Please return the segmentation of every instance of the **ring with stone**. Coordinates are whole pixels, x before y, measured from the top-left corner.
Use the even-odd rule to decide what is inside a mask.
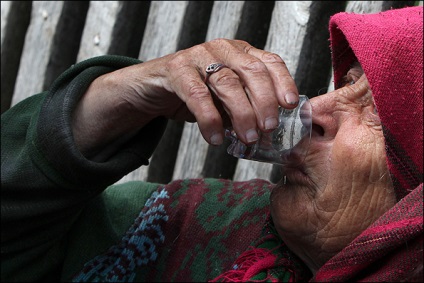
[[[213,64],[209,64],[206,69],[205,83],[207,82],[210,75],[214,73],[219,71],[221,69],[227,66],[221,63],[211,63]]]

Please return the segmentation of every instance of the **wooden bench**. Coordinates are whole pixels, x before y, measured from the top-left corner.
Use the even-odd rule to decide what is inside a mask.
[[[28,96],[45,90],[59,74],[76,62],[98,55],[115,54],[135,57],[144,61],[171,53],[214,38],[233,38],[245,40],[257,47],[279,54],[285,61],[298,86],[300,93],[312,97],[332,90],[332,71],[329,46],[328,20],[331,15],[341,11],[367,13],[372,13],[405,6],[422,5],[424,1],[1,1],[1,113]],[[276,182],[281,178],[278,166],[251,161],[239,160],[226,153],[227,143],[219,147],[211,147],[202,138],[196,124],[171,122],[149,165],[138,169],[122,178],[119,182],[131,180],[145,180],[165,183],[175,179],[184,178],[214,177],[241,180],[263,178]]]

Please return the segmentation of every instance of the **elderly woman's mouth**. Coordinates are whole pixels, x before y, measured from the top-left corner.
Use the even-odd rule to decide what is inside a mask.
[[[289,167],[284,167],[282,170],[282,178],[279,182],[278,184],[281,185],[292,185],[309,186],[313,183],[312,182],[303,165],[304,164],[300,164],[300,165]]]

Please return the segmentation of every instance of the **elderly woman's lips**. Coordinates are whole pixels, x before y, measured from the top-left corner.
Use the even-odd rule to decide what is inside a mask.
[[[302,166],[298,166],[296,167],[284,168],[282,171],[283,179],[282,181],[286,183],[292,184],[305,185],[310,185],[311,182],[308,175],[306,174]]]

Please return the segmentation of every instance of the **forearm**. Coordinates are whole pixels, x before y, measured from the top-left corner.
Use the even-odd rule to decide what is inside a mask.
[[[100,76],[92,82],[80,100],[72,116],[72,129],[75,142],[79,150],[87,157],[97,161],[104,161],[146,125],[157,117],[168,117],[173,114],[172,107],[178,107],[177,96],[168,91],[164,83],[164,75],[156,70],[163,64],[164,58],[159,58],[140,64],[134,64]]]
[[[91,82],[103,74],[121,68],[124,64],[105,66],[101,59],[88,66],[76,65],[59,78],[49,92],[33,96],[22,102],[3,114],[1,118],[2,162],[1,178],[2,206],[1,220],[2,226],[2,258],[6,255],[14,255],[35,249],[43,244],[47,249],[46,243],[55,242],[66,234],[78,214],[88,201],[102,192],[105,188],[140,166],[147,163],[165,128],[166,120],[158,118],[151,121],[134,134],[133,138],[127,141],[125,145],[100,163],[83,156],[74,141],[71,124],[71,116]]]
[[[81,99],[73,112],[72,119],[72,130],[76,146],[86,157],[99,161],[104,161],[132,137],[146,124],[151,120],[136,109],[125,97],[131,95],[126,92],[124,84],[118,84],[121,79],[119,70],[104,75],[94,80],[90,85],[88,89]]]

